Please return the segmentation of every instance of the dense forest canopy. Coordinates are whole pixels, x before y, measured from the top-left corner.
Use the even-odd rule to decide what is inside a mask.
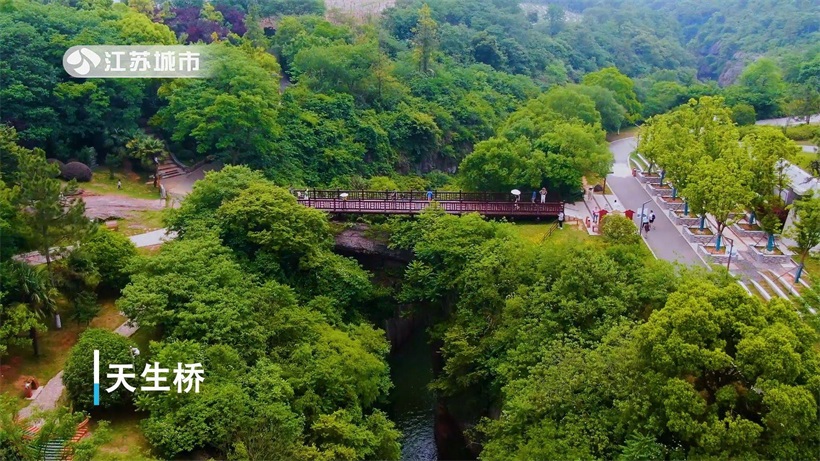
[[[676,42],[687,50],[689,59],[697,62],[698,76],[705,79],[720,79],[723,84],[732,83],[744,65],[763,55],[778,56],[787,53],[799,52],[820,42],[820,4],[810,0],[800,0],[785,2],[769,0],[556,0],[554,1],[534,2],[561,6],[568,11],[580,14],[585,22],[587,16],[609,18],[610,27],[615,26],[619,28],[638,25],[634,18],[629,18],[630,13],[646,14],[649,10],[659,17],[666,17],[675,26],[671,30]],[[623,38],[623,31],[611,34],[615,37]],[[652,23],[644,22],[645,26]]]
[[[4,58],[1,121],[14,126],[24,146],[44,148],[48,157],[91,164],[119,164],[122,158],[151,159],[149,152],[164,148],[183,161],[209,160],[249,165],[283,186],[363,187],[369,177],[433,174],[433,180],[416,176],[413,185],[442,187],[441,172],[452,174],[481,143],[494,137],[505,120],[555,84],[592,99],[602,128],[612,133],[700,96],[722,94],[744,124],[756,117],[811,114],[820,108],[820,49],[809,47],[818,32],[810,26],[818,6],[769,8],[756,2],[685,5],[631,1],[613,5],[596,2],[517,3],[505,0],[481,0],[478,4],[447,0],[401,0],[370,24],[325,20],[321,3],[287,1],[181,0],[157,3],[141,0],[113,4],[3,0],[0,22],[0,50]],[[61,53],[75,44],[167,44],[176,43],[208,43],[219,57],[215,78],[202,81],[71,79],[61,69]],[[721,13],[735,21],[762,8],[777,16],[775,32],[729,26],[713,31]],[[712,81],[728,66],[738,70],[725,90]],[[490,187],[490,183],[454,178],[448,188]],[[573,176],[603,170],[587,162],[575,163]],[[553,179],[543,175],[540,184],[561,188],[578,182]],[[805,25],[795,28],[776,25],[792,19]]]

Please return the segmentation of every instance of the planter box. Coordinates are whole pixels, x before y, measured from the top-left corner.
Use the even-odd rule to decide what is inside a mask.
[[[767,233],[762,230],[747,230],[740,226],[740,224],[748,224],[748,222],[744,219],[732,225],[732,229],[738,236],[742,237],[746,237],[754,239],[759,239],[767,237]]]
[[[691,214],[687,216],[683,216],[681,211],[681,214],[675,212],[680,210],[670,210],[668,213],[669,216],[673,221],[676,225],[680,225],[690,227],[698,226],[699,222],[699,218]]]
[[[648,183],[659,184],[660,182],[660,178],[659,174],[655,173],[648,174],[642,171],[638,171],[637,177],[640,182],[644,183]]]
[[[760,263],[781,265],[791,261],[791,254],[783,254],[765,253],[765,246],[760,247],[754,246],[749,246],[749,252],[754,260]]]
[[[716,237],[714,232],[708,225],[704,228],[710,230],[713,234],[706,235],[702,235],[693,233],[689,226],[683,226],[683,234],[687,241],[691,243],[707,244],[713,241]],[[693,227],[697,228],[697,223]],[[697,218],[699,222],[699,218]]]
[[[673,195],[673,191],[671,187],[667,187],[661,188],[652,183],[647,183],[646,188],[650,194],[657,196],[666,197],[670,197]]]
[[[706,260],[717,264],[724,264],[728,263],[729,257],[729,253],[725,251],[723,254],[713,254],[708,251],[704,245],[699,245],[697,249],[698,252],[705,257]],[[736,249],[733,258],[736,260],[740,258],[736,253]]]
[[[684,206],[684,202],[682,200],[678,203],[669,201],[666,199],[671,199],[671,196],[662,196],[660,199],[660,204],[664,209],[671,210],[683,210]]]

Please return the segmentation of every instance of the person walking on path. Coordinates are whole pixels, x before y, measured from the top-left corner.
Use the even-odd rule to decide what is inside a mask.
[[[547,189],[544,187],[543,186],[540,192],[541,198],[541,203],[544,204],[546,203]]]
[[[654,222],[656,218],[655,214],[653,210],[650,210],[649,219],[649,225],[654,228]]]
[[[650,229],[650,227],[648,215],[644,214],[642,214],[642,228],[643,226],[645,232],[648,233]]]
[[[592,218],[592,222],[597,224],[599,219],[600,211],[599,207],[596,206],[593,212]]]
[[[559,229],[563,229],[563,225],[565,216],[563,211],[560,211],[558,215],[558,221]]]
[[[117,183],[117,189],[120,190],[122,189],[122,185],[121,180],[118,180]]]

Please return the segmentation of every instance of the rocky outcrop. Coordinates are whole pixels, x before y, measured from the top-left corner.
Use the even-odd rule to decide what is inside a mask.
[[[404,262],[411,262],[413,253],[409,251],[389,249],[387,243],[367,235],[369,227],[365,224],[356,224],[355,226],[345,229],[335,236],[336,247],[336,251],[345,254],[376,256],[387,258],[397,261]]]

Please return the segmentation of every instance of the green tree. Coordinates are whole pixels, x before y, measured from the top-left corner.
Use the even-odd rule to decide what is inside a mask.
[[[153,171],[153,186],[158,188],[159,174],[159,165],[164,161],[168,154],[164,144],[161,140],[141,132],[125,144],[125,155],[139,161],[142,166]]]
[[[152,123],[169,131],[171,140],[182,145],[189,145],[193,142],[199,156],[212,155],[225,163],[250,165],[256,168],[280,168],[286,171],[291,165],[289,159],[278,157],[281,153],[274,141],[274,136],[280,132],[276,117],[279,97],[278,65],[272,57],[251,47],[234,48],[221,43],[214,48],[213,77],[206,80],[192,79],[170,83],[160,89],[159,95],[168,102],[152,119]]]
[[[39,357],[39,350],[38,333],[45,330],[42,320],[56,312],[57,299],[58,293],[47,273],[37,268],[22,262],[5,262],[2,269],[5,281],[4,288],[8,297],[5,302],[12,303],[20,303],[26,306],[30,314],[24,315],[12,306],[14,318],[18,320],[18,324],[26,324],[29,328],[29,338],[31,338],[34,355]],[[10,309],[7,315],[11,318],[12,313]]]
[[[563,29],[565,21],[565,13],[563,9],[560,5],[556,4],[549,4],[547,11],[547,19],[549,26],[549,30],[551,35],[556,35]]]
[[[795,240],[800,258],[800,262],[794,279],[798,282],[803,270],[805,259],[816,245],[820,245],[820,197],[810,194],[794,202],[789,208],[794,210],[794,218],[793,227],[787,230],[786,235]]]
[[[133,356],[131,349],[135,345],[131,340],[108,330],[93,328],[87,330],[81,334],[77,343],[72,348],[67,359],[63,375],[63,380],[70,400],[75,407],[83,409],[91,409],[94,404],[93,396],[94,362],[94,351],[99,349],[100,363],[100,376],[99,405],[103,408],[113,408],[120,407],[131,401],[133,397],[133,393],[121,385],[115,390],[108,392],[108,388],[113,386],[115,380],[107,377],[108,364],[130,364],[135,375],[139,375],[144,367],[143,355]],[[137,379],[126,380],[133,387],[139,387]]]
[[[741,103],[732,107],[732,119],[737,125],[741,126],[754,125],[756,120],[756,113],[754,107],[749,104]]]
[[[30,340],[20,335],[28,334],[30,338],[32,331],[44,331],[45,327],[34,312],[25,304],[20,302],[6,302],[2,301],[4,293],[0,292],[0,359],[8,353],[9,347],[21,346]]]
[[[256,47],[260,47],[267,50],[270,46],[270,40],[265,36],[263,28],[260,24],[261,16],[261,11],[258,3],[253,2],[248,9],[248,14],[245,16],[244,23],[246,27],[246,32],[243,37]]]
[[[603,239],[609,243],[616,244],[633,244],[641,242],[637,232],[638,230],[633,221],[625,217],[612,214],[607,214],[601,222],[600,226]]]
[[[55,165],[47,162],[43,151],[37,149],[33,151],[25,152],[16,159],[19,163],[19,170],[14,182],[20,190],[19,206],[28,211],[22,214],[25,224],[29,230],[32,245],[45,257],[48,271],[52,275],[52,253],[55,245],[75,243],[83,238],[84,234],[90,227],[88,219],[84,217],[85,207],[83,200],[66,198],[64,191],[74,186],[71,182],[65,189],[56,177],[59,173],[59,168]]]
[[[764,58],[758,60],[746,68],[740,76],[738,81],[739,99],[753,106],[759,118],[769,118],[779,113],[781,100],[784,95],[785,87],[780,70],[776,63],[769,59]]]
[[[731,225],[755,195],[750,187],[751,177],[749,156],[735,145],[734,149],[724,151],[722,156],[715,160],[703,158],[697,166],[696,176],[683,192],[686,197],[695,197],[696,212],[701,212],[701,220],[708,214],[712,215],[716,222],[717,227],[716,232],[715,249],[721,251],[722,235],[727,225]]]
[[[86,259],[96,268],[101,278],[101,283],[104,287],[118,291],[125,287],[129,280],[129,267],[132,261],[137,255],[136,248],[130,239],[121,234],[109,230],[105,228],[100,228],[89,237],[78,250],[82,258]]]
[[[752,222],[759,218],[761,225],[765,225],[769,238],[767,247],[770,252],[774,245],[774,234],[779,233],[782,224],[777,214],[778,209],[782,209],[782,199],[776,194],[778,190],[785,190],[789,185],[789,177],[784,173],[788,162],[793,162],[799,154],[800,148],[783,134],[782,130],[772,127],[760,127],[743,138],[743,144],[750,154],[751,188],[754,193],[750,207],[752,211]]]
[[[568,88],[572,89],[592,99],[595,103],[595,108],[600,114],[602,127],[609,132],[619,132],[621,127],[626,119],[626,109],[615,99],[615,93],[608,89],[599,86],[577,85],[569,85]]]
[[[609,67],[587,74],[583,79],[583,85],[603,87],[613,92],[618,103],[627,110],[627,121],[634,123],[639,120],[641,112],[641,107],[634,89],[634,83],[630,78],[623,74],[615,67]]]
[[[101,309],[97,301],[97,297],[94,292],[84,291],[76,295],[73,301],[73,308],[70,317],[79,324],[85,323],[86,325],[90,324],[91,320],[98,315]]]
[[[413,30],[414,35],[415,55],[418,62],[418,68],[420,73],[427,75],[430,71],[430,63],[436,47],[437,41],[437,23],[432,19],[430,7],[425,3],[420,9],[418,15],[418,22],[416,26]]]
[[[566,87],[555,87],[546,93],[544,97],[538,99],[549,109],[561,115],[567,119],[576,119],[588,125],[601,125],[601,114],[597,111],[595,101],[590,97],[579,91]]]

